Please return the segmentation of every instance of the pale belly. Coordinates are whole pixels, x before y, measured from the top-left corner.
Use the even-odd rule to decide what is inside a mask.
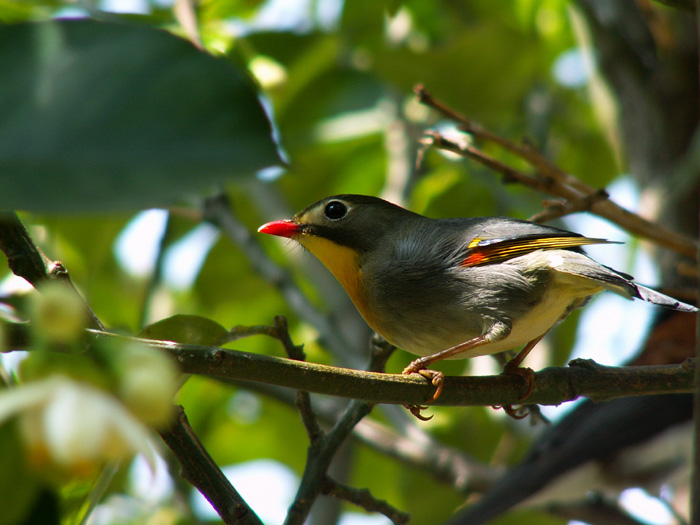
[[[576,278],[576,285],[566,291],[572,293],[562,293],[561,289],[547,293],[538,304],[519,320],[514,321],[509,335],[503,339],[486,343],[449,358],[450,359],[461,359],[493,354],[518,348],[536,339],[546,333],[567,314],[573,302],[578,299],[587,297],[596,293],[602,289],[597,286],[591,286],[591,281]],[[477,337],[482,334],[460,332],[460,326],[455,326],[453,330],[443,331],[443,333],[399,334],[391,342],[400,348],[419,356],[427,356]],[[571,276],[566,276],[564,280],[569,280]]]

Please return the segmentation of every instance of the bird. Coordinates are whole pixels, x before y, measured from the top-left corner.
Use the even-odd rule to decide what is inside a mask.
[[[444,373],[428,368],[440,360],[469,358],[522,348],[503,368],[504,373],[520,375],[527,382],[521,401],[530,395],[534,382],[533,370],[519,367],[528,354],[552,327],[573,311],[586,305],[592,296],[606,289],[629,299],[638,299],[679,311],[696,312],[697,308],[634,282],[632,276],[597,263],[583,252],[582,246],[613,242],[523,220],[501,217],[428,218],[379,198],[365,195],[343,194],[324,198],[287,219],[268,222],[257,230],[262,233],[292,239],[316,257],[337,279],[369,326],[392,345],[419,356],[402,371],[404,375],[419,374],[431,382],[436,389],[427,403],[437,400],[443,389]],[[503,407],[511,417],[518,417],[512,407]],[[411,407],[411,411],[420,418],[421,407]]]

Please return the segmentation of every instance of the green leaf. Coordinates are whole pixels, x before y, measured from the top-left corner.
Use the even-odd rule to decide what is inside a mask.
[[[183,344],[190,344],[210,346],[217,346],[223,344],[230,334],[228,330],[214,321],[204,317],[195,315],[185,315],[179,314],[159,321],[148,326],[140,332],[139,337],[150,339],[174,341]]]
[[[235,17],[244,19],[253,16],[263,2],[260,0],[202,0],[199,4],[199,17],[202,22],[213,20],[218,21],[222,19]]]
[[[56,21],[0,27],[0,68],[3,78],[0,88],[0,208],[63,211],[97,211],[158,206],[279,162],[269,123],[246,72],[228,61],[202,52],[188,42],[165,31],[134,25],[78,20]]]
[[[0,425],[0,488],[0,506],[3,510],[0,519],[0,524],[23,523],[30,523],[22,520],[31,510],[32,501],[36,498],[38,489],[37,482],[29,475],[25,457],[25,452],[15,423],[11,422]]]

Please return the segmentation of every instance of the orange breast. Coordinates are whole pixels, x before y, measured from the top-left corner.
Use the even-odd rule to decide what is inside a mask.
[[[320,260],[329,271],[333,274],[343,287],[362,316],[372,329],[385,336],[381,321],[377,317],[376,312],[370,308],[362,284],[362,271],[360,267],[358,254],[352,249],[335,243],[327,239],[310,235],[302,235],[295,239]]]

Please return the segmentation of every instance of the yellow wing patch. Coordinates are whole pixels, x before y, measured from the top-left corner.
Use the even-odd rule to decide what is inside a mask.
[[[559,237],[541,237],[510,239],[488,239],[474,238],[468,245],[469,253],[460,266],[467,267],[476,266],[495,263],[522,255],[540,249],[565,249],[587,245],[609,243],[614,242],[603,239],[573,236]]]

